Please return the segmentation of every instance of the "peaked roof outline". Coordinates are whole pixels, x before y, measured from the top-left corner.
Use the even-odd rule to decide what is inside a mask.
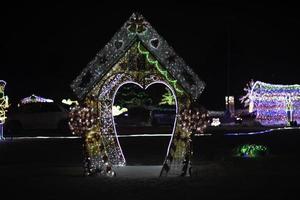
[[[133,13],[129,19],[123,25],[118,32],[116,32],[109,42],[98,52],[93,60],[85,67],[77,78],[72,82],[71,87],[73,91],[79,99],[83,99],[103,77],[119,60],[138,39],[142,44],[158,61],[178,82],[187,93],[195,100],[198,98],[205,88],[205,84],[184,61],[181,57],[176,54],[174,50],[157,32],[143,16],[137,13]]]

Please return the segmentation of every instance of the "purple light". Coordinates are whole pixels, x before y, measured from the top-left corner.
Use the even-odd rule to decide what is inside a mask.
[[[298,123],[300,122],[300,115],[299,111],[300,105],[300,85],[278,85],[265,83],[258,81],[256,81],[251,90],[249,97],[250,101],[253,106],[253,112],[256,112],[256,119],[263,125],[269,126],[272,125],[289,125],[290,122],[295,121]]]

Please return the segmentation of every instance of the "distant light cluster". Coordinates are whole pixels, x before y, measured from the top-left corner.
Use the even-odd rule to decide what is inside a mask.
[[[49,103],[54,102],[52,101],[54,100],[45,98],[38,96],[37,96],[33,94],[31,96],[24,98],[21,100],[21,104],[36,103]]]
[[[249,158],[253,158],[266,155],[268,152],[268,147],[264,145],[252,144],[245,144],[238,146],[238,148],[236,150],[236,156],[241,157]]]
[[[261,124],[266,125],[290,125],[291,122],[296,121],[298,124],[300,121],[300,85],[278,85],[272,84],[256,81],[252,87],[249,95],[251,111],[256,112],[256,118]]]

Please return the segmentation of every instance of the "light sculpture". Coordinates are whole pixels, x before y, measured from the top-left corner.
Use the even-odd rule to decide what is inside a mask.
[[[3,124],[5,123],[6,115],[7,108],[9,107],[8,101],[8,97],[6,96],[5,96],[4,92],[6,84],[6,82],[2,80],[0,80],[0,140],[4,139],[3,132]]]
[[[155,83],[159,83],[163,84],[170,89],[175,99],[176,107],[176,115],[172,135],[167,149],[166,156],[160,176],[178,176],[186,173],[188,169],[186,163],[189,163],[190,152],[190,140],[192,132],[184,123],[181,116],[184,110],[189,109],[193,101],[197,100],[204,89],[205,85],[187,64],[174,51],[168,44],[140,14],[134,13],[130,18],[113,37],[110,41],[96,56],[73,82],[71,88],[80,100],[80,105],[71,110],[70,115],[70,126],[74,134],[82,135],[85,156],[84,169],[86,175],[100,174],[110,176],[114,176],[113,167],[126,165],[126,161],[119,143],[114,122],[113,111],[114,99],[119,88],[123,85],[129,83],[133,83],[144,89]],[[204,116],[200,114],[196,117],[188,118],[189,113],[185,112],[187,119],[198,119]],[[202,127],[197,128],[197,131],[203,131],[205,123],[200,123]]]
[[[45,98],[38,96],[37,96],[33,94],[31,96],[23,98],[21,101],[21,104],[36,103],[49,103],[54,102],[52,101],[54,100]]]
[[[272,84],[266,83],[259,81],[253,82],[244,90],[248,93],[243,97],[241,98],[242,102],[246,102],[249,107],[249,112],[256,112],[256,120],[260,122],[263,125],[269,126],[276,125],[284,126],[287,125],[291,125],[291,123],[296,121],[298,124],[300,121],[300,85],[295,84],[293,85],[288,85]]]

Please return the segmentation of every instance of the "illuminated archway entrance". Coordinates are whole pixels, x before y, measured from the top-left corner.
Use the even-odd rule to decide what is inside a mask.
[[[122,114],[116,113],[118,114],[113,113],[114,118],[113,121],[115,133],[119,143],[127,165],[135,165],[139,164],[146,165],[162,165],[176,127],[176,116],[178,109],[177,99],[173,90],[168,84],[162,81],[156,81],[149,84],[144,87],[139,83],[130,81],[126,81],[116,89],[113,99],[113,104],[114,108],[121,108],[126,111]],[[172,94],[172,101],[168,107],[162,105],[166,102],[161,101],[162,97],[168,93]]]
[[[74,81],[71,86],[75,93],[81,101],[80,106],[73,108],[71,112],[71,117],[70,126],[73,133],[81,135],[83,139],[84,154],[85,162],[84,168],[87,175],[98,174],[113,175],[113,167],[125,165],[126,162],[116,131],[112,110],[116,93],[124,84],[133,83],[144,89],[146,89],[152,85],[158,83],[163,84],[169,88],[175,98],[176,104],[176,115],[170,141],[168,147],[161,172],[162,176],[174,176],[185,175],[189,166],[189,159],[191,154],[190,143],[192,131],[187,127],[193,119],[188,116],[192,113],[187,111],[193,101],[197,99],[204,89],[205,85],[192,70],[174,51],[168,44],[151,26],[140,14],[133,14],[120,30],[116,33],[112,39],[97,55]],[[198,112],[195,115],[198,121],[202,116]],[[202,127],[198,127],[200,131]]]

